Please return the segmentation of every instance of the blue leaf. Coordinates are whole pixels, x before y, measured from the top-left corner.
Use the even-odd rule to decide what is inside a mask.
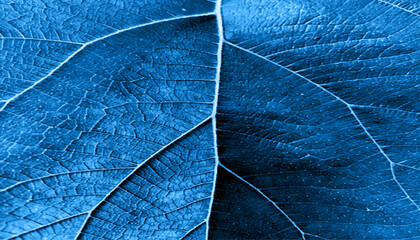
[[[180,238],[207,218],[213,185],[214,163],[213,131],[209,119],[213,109],[218,44],[219,40],[215,18],[211,13],[215,5],[207,2],[152,4],[136,13],[132,8],[139,8],[146,3],[117,2],[100,4],[96,1],[69,4],[53,1],[45,3],[33,1],[28,19],[28,3],[3,3],[8,18],[19,13],[21,20],[13,27],[22,37],[6,30],[3,39],[1,60],[6,67],[2,69],[2,98],[4,102],[0,114],[1,197],[0,238],[41,239],[110,238]],[[6,28],[15,22],[4,18]],[[66,28],[65,24],[77,27],[78,31]],[[44,24],[52,24],[45,29]]]
[[[181,1],[83,0],[24,0],[0,2],[0,239],[416,239],[420,236],[419,90],[420,70],[420,4],[410,0],[259,0],[185,0]]]
[[[415,4],[372,0],[360,1],[236,1],[224,0],[222,8],[225,39],[221,72],[217,121],[220,165],[211,221],[210,238],[215,239],[313,239],[391,239],[418,238],[420,234],[419,114],[420,38],[420,20]]]

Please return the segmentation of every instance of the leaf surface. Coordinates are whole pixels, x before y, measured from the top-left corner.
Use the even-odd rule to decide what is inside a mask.
[[[392,239],[417,238],[420,233],[419,139],[419,91],[418,86],[420,70],[420,18],[415,12],[416,5],[406,1],[397,7],[396,2],[374,1],[234,1],[224,0],[222,8],[225,41],[220,81],[218,112],[217,119],[220,167],[212,216],[210,236],[214,239],[234,238],[309,239]],[[234,196],[230,192],[241,192]]]
[[[419,3],[407,0],[272,0],[174,1],[88,0],[60,1],[56,0],[0,1],[0,197],[0,239],[411,239],[417,239],[420,234],[419,96],[420,56],[420,27]]]
[[[17,73],[13,77],[23,81],[30,79],[35,80],[24,87],[10,78],[3,78],[3,84],[15,91],[6,91],[4,104],[0,113],[2,174],[1,179],[1,238],[39,239],[44,238],[72,239],[76,237],[97,239],[103,237],[122,238],[180,238],[207,217],[213,182],[214,159],[213,132],[208,120],[213,108],[218,42],[215,17],[206,13],[213,10],[212,3],[191,3],[187,9],[181,7],[188,2],[174,4],[168,1],[165,6],[151,5],[158,14],[146,9],[140,10],[153,15],[153,20],[140,12],[137,19],[133,19],[132,6],[126,6],[126,10],[120,9],[122,2],[104,3],[99,13],[90,13],[98,25],[73,15],[66,19],[40,20],[42,24],[48,23],[57,28],[56,32],[62,31],[60,41],[44,33],[44,40],[37,39],[23,25],[21,31],[24,36],[14,38],[5,36],[2,40],[13,52],[3,49],[2,61],[11,63],[3,71],[8,76],[8,72]],[[80,29],[67,38],[65,32],[71,30],[61,27],[68,21],[75,25],[80,24]],[[82,12],[64,8],[59,1],[47,3],[79,16]],[[122,21],[118,29],[103,30],[103,21],[115,26],[115,21]],[[95,9],[98,2],[92,1],[78,7],[86,10]],[[32,32],[39,27],[36,18],[31,17]],[[32,13],[36,15],[40,2],[35,0]],[[62,41],[87,40],[81,45]],[[15,3],[2,5],[8,7],[19,10]],[[41,58],[58,64],[38,62]],[[43,11],[56,11],[47,6]],[[37,71],[36,75],[25,70]],[[94,37],[90,32],[98,32]],[[44,70],[38,71],[38,65]],[[138,214],[147,211],[146,215]]]

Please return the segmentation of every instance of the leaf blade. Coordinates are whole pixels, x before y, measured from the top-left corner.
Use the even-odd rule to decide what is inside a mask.
[[[131,29],[105,38],[88,45],[49,77],[35,86],[19,97],[19,101],[13,101],[1,113],[2,141],[6,143],[2,151],[5,156],[4,166],[8,175],[3,176],[2,204],[8,210],[3,214],[4,224],[11,227],[11,233],[3,232],[5,238],[16,236],[33,236],[67,224],[74,228],[74,219],[88,212],[131,172],[149,156],[195,127],[211,115],[213,95],[218,37],[213,33],[216,29],[214,17],[206,15],[181,18]],[[11,134],[17,129],[26,130],[17,135]],[[200,209],[207,216],[208,208]],[[12,205],[6,206],[9,200],[15,201]],[[12,175],[12,168],[19,171]],[[46,198],[59,200],[40,200]],[[209,161],[210,166],[214,168],[213,163]],[[74,235],[78,229],[73,229]]]

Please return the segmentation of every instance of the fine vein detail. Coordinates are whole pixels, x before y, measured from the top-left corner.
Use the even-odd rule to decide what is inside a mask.
[[[292,70],[262,56],[252,51],[239,46],[235,44],[225,40],[225,43],[230,45],[238,49],[246,52],[264,60],[273,64],[301,78],[305,80],[319,88],[323,91],[332,96],[345,105],[349,110],[352,115],[356,120],[365,133],[378,149],[381,154],[386,158],[390,165],[390,169],[393,179],[409,201],[411,201],[414,206],[420,211],[420,206],[412,199],[404,188],[397,179],[395,175],[394,169],[394,165],[396,165],[388,156],[383,150],[382,148],[368,131],[354,111],[352,107],[353,105],[348,103],[341,98],[325,88],[309,79],[302,75]]]
[[[0,190],[0,192],[8,191],[9,190],[23,184],[31,182],[38,181],[49,178],[66,175],[83,173],[96,172],[111,171],[120,170],[124,170],[133,169],[133,167],[122,167],[120,168],[99,169],[90,169],[81,171],[65,172],[48,175],[37,178],[26,180],[19,182],[16,183],[10,186]]]
[[[412,10],[407,9],[396,4],[394,4],[385,0],[377,0],[380,2],[395,8],[399,9],[403,11],[417,16],[420,17],[420,14],[417,13]]]
[[[111,190],[110,189],[109,193],[104,196],[91,210],[87,212],[88,215],[76,235],[75,239],[78,239],[79,237],[86,225],[93,212],[98,207],[107,199],[131,176],[140,168],[145,164],[151,159],[152,159],[157,155],[190,133],[204,124],[211,119],[211,116],[210,116],[198,124],[167,144],[153,154],[141,163],[139,164]]]
[[[184,239],[197,229],[199,228],[204,224],[206,224],[206,221],[203,221],[201,222],[187,232],[184,236],[179,239],[179,240],[183,240]]]
[[[223,164],[219,163],[219,166],[223,168],[231,174],[249,186],[256,191],[268,201],[286,217],[289,221],[301,234],[303,240],[307,240],[306,239],[305,235],[314,236],[322,239],[326,239],[316,235],[310,234],[308,234],[304,232],[299,227],[280,207],[272,200],[259,189],[231,170],[225,166]]]
[[[120,30],[99,38],[93,40],[85,43],[62,62],[58,66],[51,70],[48,74],[32,84],[32,85],[22,91],[11,98],[7,100],[5,100],[3,105],[0,109],[0,112],[4,110],[10,102],[11,102],[26,92],[33,88],[44,80],[49,77],[55,72],[68,62],[76,55],[89,45],[102,40],[121,33],[131,30],[144,27],[151,25],[160,23],[173,21],[181,19],[195,18],[196,17],[211,16],[215,14],[211,11],[210,13],[206,13],[177,17],[166,19],[151,22],[134,26]]]
[[[83,45],[83,43],[69,41],[59,40],[48,39],[36,38],[32,38],[14,37],[0,37],[0,40],[19,40],[23,41],[27,40],[38,41],[55,42],[70,44],[79,45]]]
[[[81,213],[80,213],[61,219],[60,219],[54,222],[50,223],[46,225],[43,225],[31,230],[21,233],[17,235],[11,236],[13,237],[8,238],[8,240],[11,240],[25,235],[39,230],[50,226],[54,224],[58,223],[75,218],[81,216],[88,214],[85,212]]]

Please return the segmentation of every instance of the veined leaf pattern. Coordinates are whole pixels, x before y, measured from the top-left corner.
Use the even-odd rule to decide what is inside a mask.
[[[54,0],[4,1],[0,2],[0,142],[0,238],[5,239],[416,239],[420,234],[419,116],[420,36],[419,2],[409,0],[258,0],[186,0],[182,1],[82,0],[62,1]]]

